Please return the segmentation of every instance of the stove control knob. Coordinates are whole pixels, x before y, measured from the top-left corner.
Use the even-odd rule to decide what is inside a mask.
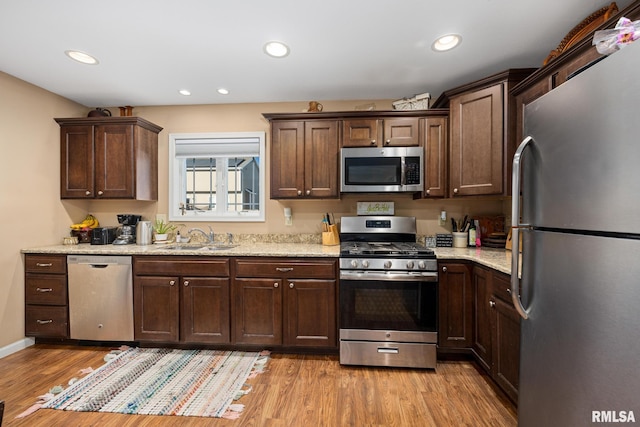
[[[410,270],[414,268],[414,262],[412,261],[408,261],[406,265],[406,268]]]
[[[392,261],[385,261],[384,264],[384,268],[387,269],[391,268],[392,263],[390,262]]]
[[[350,264],[351,264],[351,267],[356,268],[357,268],[358,264],[357,260],[352,260]]]
[[[418,266],[419,269],[423,269],[423,271],[426,267],[426,265],[424,261],[419,261]]]
[[[369,266],[369,261],[367,260],[363,260],[362,263],[362,267],[364,268],[368,268]]]

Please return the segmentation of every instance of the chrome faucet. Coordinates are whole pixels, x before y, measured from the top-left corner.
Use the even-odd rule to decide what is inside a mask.
[[[211,226],[208,226],[209,230],[209,233],[200,228],[192,228],[187,231],[188,234],[191,234],[193,232],[198,232],[203,235],[207,239],[207,243],[214,243],[214,232]]]

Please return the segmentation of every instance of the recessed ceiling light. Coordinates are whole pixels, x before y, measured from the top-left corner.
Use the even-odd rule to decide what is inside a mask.
[[[191,94],[191,92],[189,90],[183,89],[178,91],[182,95],[186,96],[190,96]]]
[[[94,57],[84,52],[73,50],[68,50],[64,53],[72,59],[83,64],[94,65],[98,64],[99,61]]]
[[[457,34],[448,34],[438,38],[432,45],[432,49],[439,52],[451,50],[452,49],[460,44],[462,40],[461,36]]]
[[[264,46],[264,50],[267,55],[277,58],[281,58],[287,56],[289,53],[289,47],[283,43],[278,41],[268,41]]]
[[[220,88],[216,91],[220,94],[225,95],[229,94],[229,90],[228,90],[224,88]]]

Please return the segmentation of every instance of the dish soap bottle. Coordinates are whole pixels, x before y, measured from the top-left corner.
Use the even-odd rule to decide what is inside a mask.
[[[476,230],[475,221],[472,219],[470,222],[470,226],[468,234],[468,246],[473,247],[477,246],[476,245]]]

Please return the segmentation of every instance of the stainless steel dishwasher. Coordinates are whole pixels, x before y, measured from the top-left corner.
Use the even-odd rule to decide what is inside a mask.
[[[132,272],[131,256],[71,255],[67,255],[70,339],[103,341],[134,341]]]

